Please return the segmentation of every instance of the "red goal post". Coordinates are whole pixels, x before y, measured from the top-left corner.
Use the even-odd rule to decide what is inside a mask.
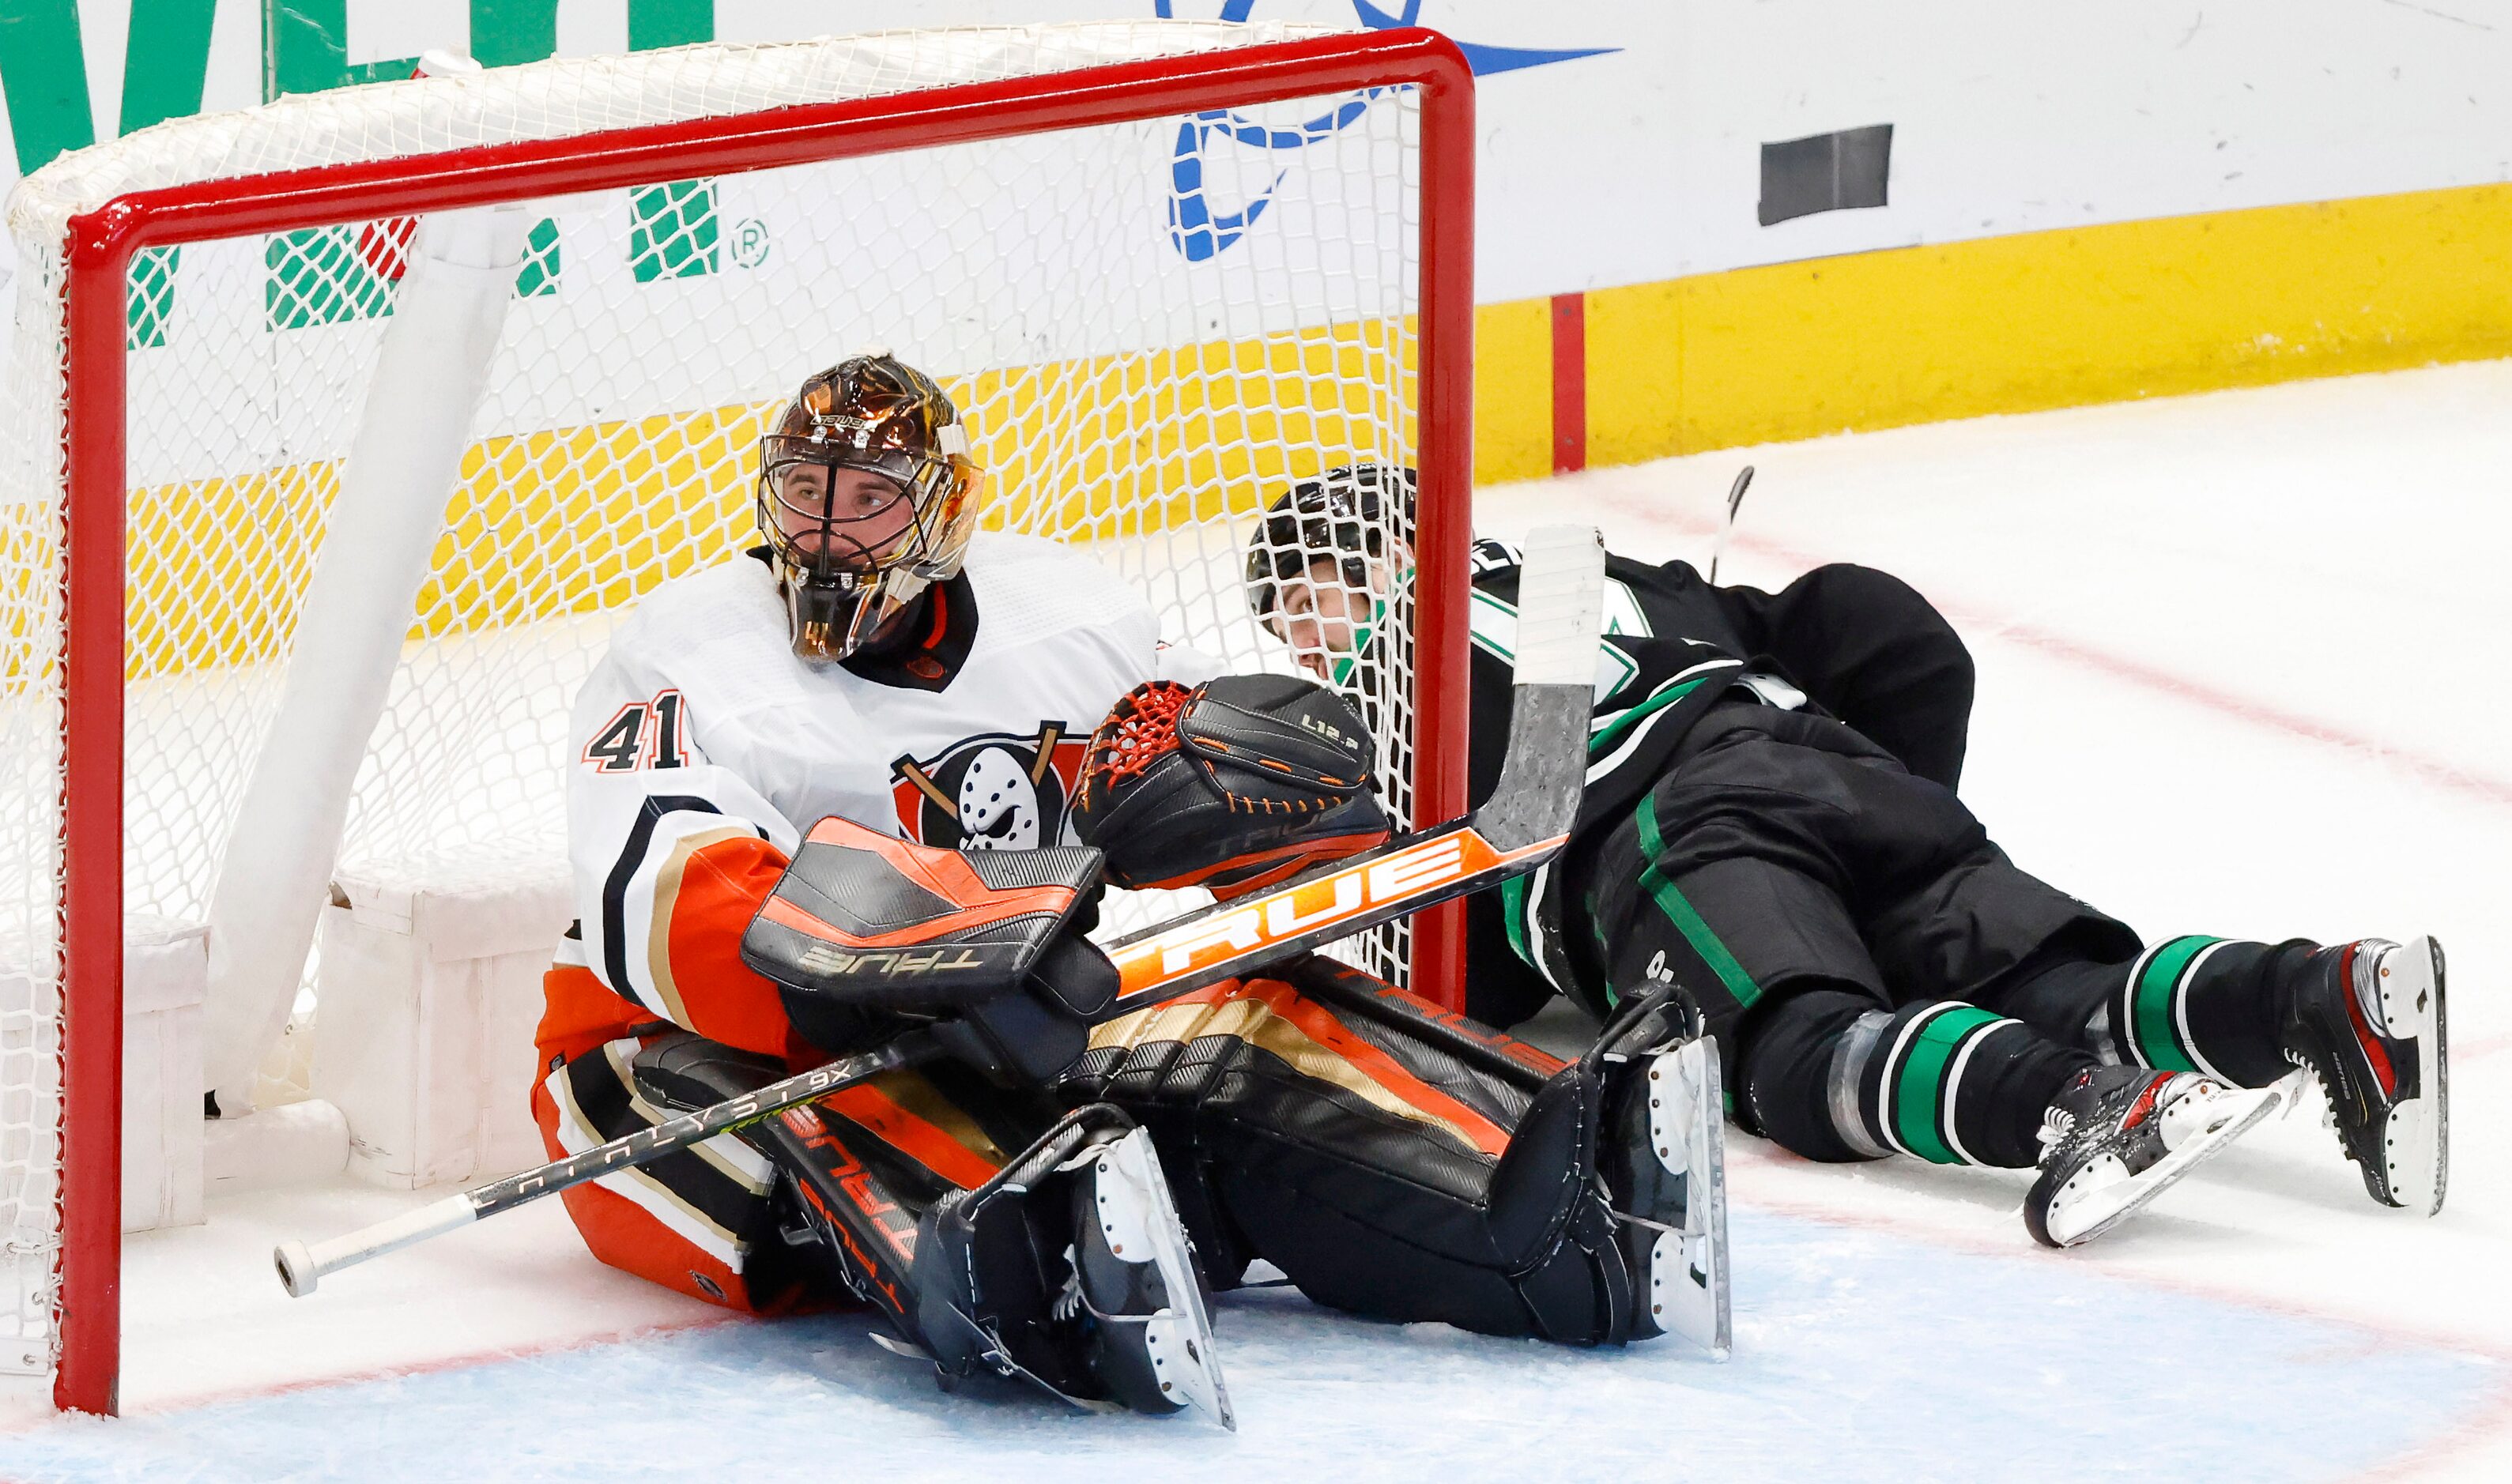
[[[66,1410],[115,1411],[120,1355],[120,1157],[126,635],[127,404],[132,266],[143,250],[709,176],[1379,88],[1412,87],[1419,95],[1417,463],[1420,473],[1413,774],[1419,815],[1438,819],[1466,804],[1467,555],[1470,520],[1474,110],[1471,67],[1451,42],[1425,29],[1319,36],[918,91],[288,171],[127,193],[70,218],[62,257],[65,506],[61,598],[60,1096],[56,1403]],[[1450,908],[1415,928],[1412,982],[1452,1004],[1462,997],[1463,914]]]

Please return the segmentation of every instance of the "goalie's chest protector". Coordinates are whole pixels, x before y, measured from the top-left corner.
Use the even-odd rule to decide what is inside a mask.
[[[932,845],[972,849],[1024,848],[1073,842],[1067,808],[1091,730],[1122,694],[1156,675],[1159,655],[1157,619],[1133,590],[1085,558],[1037,538],[985,532],[971,544],[964,570],[977,620],[966,655],[940,689],[870,680],[840,665],[811,665],[793,655],[772,574],[758,561],[742,559],[659,592],[617,643],[635,646],[685,697],[688,738],[703,761],[742,776],[800,833],[832,813]]]

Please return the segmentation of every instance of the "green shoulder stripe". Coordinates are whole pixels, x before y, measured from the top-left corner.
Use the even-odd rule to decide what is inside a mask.
[[[1644,700],[1623,712],[1591,736],[1589,746],[1590,757],[1610,751],[1641,722],[1680,701],[1706,682],[1708,677],[1698,677],[1692,680],[1663,687]]]

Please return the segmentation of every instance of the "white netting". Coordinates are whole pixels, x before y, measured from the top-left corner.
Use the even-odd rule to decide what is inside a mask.
[[[997,485],[995,525],[1079,542],[1148,592],[1173,637],[1245,668],[1287,668],[1292,656],[1246,616],[1239,545],[1266,501],[1295,480],[1352,460],[1413,461],[1420,113],[1412,89],[1393,88],[1171,118],[532,202],[532,230],[467,458],[337,849],[340,867],[452,879],[544,878],[562,862],[561,764],[570,697],[621,612],[662,579],[732,558],[752,537],[752,448],[764,420],[805,374],[876,339],[945,380]],[[0,462],[0,1227],[13,1277],[0,1279],[0,1364],[51,1335],[59,1028],[62,242],[68,218],[137,189],[1001,78],[1274,41],[1318,28],[1173,22],[908,33],[761,47],[708,46],[300,97],[238,114],[168,124],[62,160],[25,179],[9,210],[21,266]],[[129,275],[126,911],[202,921],[254,761],[265,744],[338,477],[393,303],[407,222],[375,221],[148,251]],[[1410,662],[1370,677],[1393,806],[1411,819]],[[1400,970],[1404,940],[1393,933],[1363,951],[1376,967]]]

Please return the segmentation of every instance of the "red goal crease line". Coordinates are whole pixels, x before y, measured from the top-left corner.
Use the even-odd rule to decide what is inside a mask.
[[[70,219],[64,251],[66,529],[63,583],[62,1035],[59,1324],[54,1401],[63,1409],[110,1413],[118,1407],[119,1336],[123,701],[128,264],[141,248],[418,214],[1147,119],[1379,86],[1416,86],[1421,96],[1419,275],[1420,553],[1424,569],[1465,571],[1470,541],[1474,105],[1472,69],[1453,42],[1426,28],[1403,28],[1299,40],[1027,77],[287,172],[132,193]],[[1453,818],[1466,808],[1466,603],[1433,583],[1420,600],[1415,794],[1424,818]],[[1453,903],[1416,925],[1413,982],[1443,1001],[1460,996],[1464,918]]]

